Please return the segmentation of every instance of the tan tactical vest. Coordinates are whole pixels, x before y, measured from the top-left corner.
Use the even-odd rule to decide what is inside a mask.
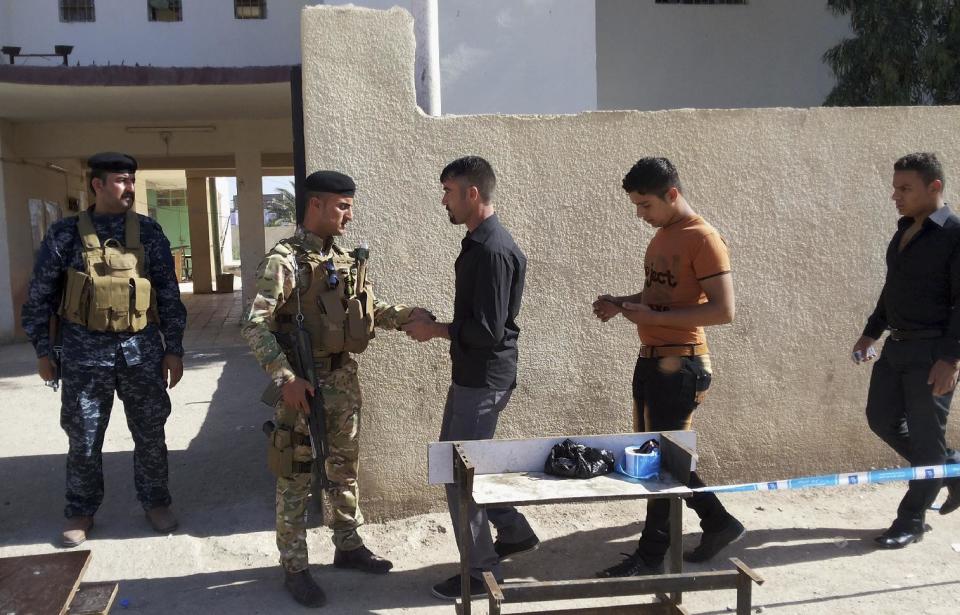
[[[140,225],[136,212],[128,210],[125,222],[125,248],[112,238],[101,244],[88,211],[81,212],[78,217],[78,228],[83,244],[84,272],[69,267],[59,313],[65,320],[86,326],[90,331],[135,332],[144,329],[149,322],[156,322],[156,298],[149,279],[145,275],[145,252],[140,240]]]
[[[298,312],[303,315],[302,326],[309,332],[315,358],[321,358],[341,352],[361,353],[365,350],[370,340],[374,338],[374,299],[371,287],[367,283],[363,289],[357,289],[357,261],[334,245],[328,256],[324,257],[315,252],[303,250],[284,241],[275,246],[275,251],[283,255],[293,254],[301,271],[297,278],[297,285],[292,296],[276,311],[271,330],[277,333],[289,334],[296,330]],[[330,276],[331,271],[337,276],[337,284],[331,289]],[[326,262],[332,262],[333,269],[329,269]]]

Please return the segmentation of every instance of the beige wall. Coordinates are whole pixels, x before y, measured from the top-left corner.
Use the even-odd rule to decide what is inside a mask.
[[[521,323],[519,388],[501,420],[501,438],[625,431],[630,428],[630,377],[639,341],[623,320],[601,325],[591,316],[590,303],[601,291],[624,293],[642,288],[642,253],[653,232],[638,221],[619,184],[624,173],[640,155],[666,155],[678,165],[692,205],[723,232],[731,247],[739,305],[736,323],[709,332],[717,378],[708,400],[696,416],[703,472],[712,482],[783,478],[807,473],[862,469],[898,461],[868,430],[862,415],[869,371],[853,366],[848,355],[882,284],[884,248],[894,228],[895,214],[888,198],[892,160],[918,148],[939,152],[952,176],[960,166],[960,146],[952,134],[960,119],[960,108],[798,109],[589,113],[572,116],[476,116],[429,118],[417,112],[411,72],[415,47],[408,13],[321,7],[304,10],[303,36],[307,169],[338,168],[357,177],[357,218],[344,244],[370,241],[372,274],[384,299],[425,304],[444,320],[452,316],[453,264],[464,228],[450,226],[439,202],[438,172],[447,161],[469,152],[486,156],[498,171],[500,186],[495,200],[506,223],[530,260]],[[441,490],[426,487],[425,445],[436,438],[449,374],[447,347],[439,341],[417,346],[399,333],[383,332],[361,359],[365,401],[362,477],[365,510],[376,519],[440,507]],[[950,437],[960,440],[955,420]]]
[[[9,271],[9,283],[2,291],[10,302],[8,309],[12,320],[4,324],[1,340],[6,341],[24,337],[20,326],[20,310],[26,298],[34,261],[34,250],[28,202],[31,198],[59,203],[65,216],[75,215],[67,209],[67,197],[77,197],[83,188],[80,164],[72,160],[57,159],[50,161],[65,171],[47,168],[42,161],[5,156],[2,165],[3,182],[0,188],[0,207],[4,212],[6,229],[11,230],[1,243],[7,251],[10,265],[7,269],[0,261],[0,266]]]

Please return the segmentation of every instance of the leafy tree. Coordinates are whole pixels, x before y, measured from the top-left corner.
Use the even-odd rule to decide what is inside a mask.
[[[828,8],[837,15],[849,15],[854,37],[842,41],[824,54],[823,58],[836,75],[837,83],[823,104],[837,106],[862,106],[952,104],[960,103],[960,0],[827,0]]]
[[[930,89],[934,99],[939,104],[960,104],[960,0],[951,0],[943,3],[945,7],[934,23],[936,45],[928,49],[926,59],[930,83]]]
[[[279,188],[279,194],[275,197],[269,200],[265,205],[265,210],[270,218],[269,226],[280,226],[286,224],[295,224],[296,216],[296,200],[293,191],[285,188]],[[295,185],[291,181],[291,188]]]

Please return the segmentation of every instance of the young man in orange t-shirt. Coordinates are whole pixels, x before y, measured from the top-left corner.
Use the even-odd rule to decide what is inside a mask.
[[[594,312],[603,323],[620,314],[636,325],[642,345],[633,376],[634,426],[652,432],[690,429],[693,411],[701,403],[711,381],[712,374],[703,326],[731,323],[736,308],[727,246],[717,231],[693,211],[683,195],[677,171],[667,158],[643,158],[626,175],[622,183],[640,218],[658,230],[648,246],[644,260],[645,282],[642,292],[627,296],[601,295],[593,305]],[[636,551],[622,562],[598,573],[602,578],[664,573],[663,560],[669,546],[669,502],[665,499],[648,500],[647,519]],[[682,555],[687,562],[708,561],[722,549],[743,536],[745,530],[712,493],[698,493],[685,501],[699,515],[703,532],[700,545]],[[705,485],[694,472],[689,486],[696,488]]]

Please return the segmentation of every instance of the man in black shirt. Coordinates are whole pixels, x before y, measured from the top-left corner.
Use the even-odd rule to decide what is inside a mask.
[[[434,338],[449,339],[452,364],[452,382],[447,395],[440,436],[441,442],[488,439],[494,436],[500,412],[505,408],[516,385],[518,325],[515,320],[520,309],[527,259],[496,216],[491,200],[497,179],[490,164],[481,157],[469,156],[454,161],[445,167],[440,176],[444,195],[442,200],[452,224],[464,224],[468,231],[461,244],[461,252],[455,263],[455,292],[453,321],[448,323],[426,321],[409,323],[402,328],[416,341],[427,341]],[[535,549],[539,540],[522,514],[512,507],[478,509],[473,506],[469,512],[471,535],[471,595],[483,595],[482,571],[491,571],[501,580],[500,561],[514,555]],[[433,586],[433,595],[443,599],[457,599],[461,594],[460,574]],[[458,531],[459,517],[457,494],[453,485],[447,485],[447,500],[454,528]],[[497,528],[497,542],[493,543],[488,520]]]
[[[872,373],[866,411],[870,428],[913,466],[937,465],[960,462],[956,453],[947,448],[945,436],[947,417],[960,369],[960,220],[943,201],[944,174],[938,158],[932,153],[914,153],[895,162],[892,199],[902,217],[886,253],[887,276],[877,305],[853,351],[854,362],[867,362],[875,356],[873,345],[887,329],[890,333]],[[889,529],[875,539],[880,548],[901,548],[923,539],[925,510],[933,503],[942,485],[939,479],[912,481],[899,506],[897,517]],[[960,479],[947,479],[948,496],[939,512],[944,515],[960,507]]]

